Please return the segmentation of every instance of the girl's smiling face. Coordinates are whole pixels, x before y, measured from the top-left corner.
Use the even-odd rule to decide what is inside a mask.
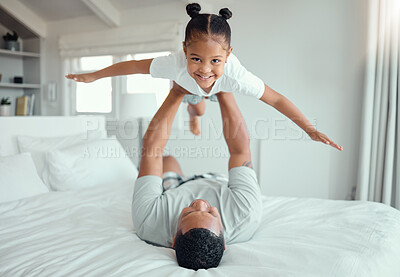
[[[183,43],[183,47],[187,61],[187,70],[189,74],[204,91],[208,93],[210,92],[215,81],[223,75],[224,71],[224,67],[228,57],[232,51],[232,46],[227,50],[223,48],[221,44],[217,41],[208,37],[205,39],[192,41],[188,44]]]

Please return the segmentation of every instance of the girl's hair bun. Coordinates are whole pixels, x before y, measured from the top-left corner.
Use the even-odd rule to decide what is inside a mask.
[[[192,18],[193,18],[199,15],[200,9],[201,11],[201,6],[197,3],[190,3],[192,4],[188,4],[186,7],[187,14]]]
[[[232,13],[228,8],[224,8],[219,11],[219,15],[226,19],[227,20],[231,18],[232,17]]]

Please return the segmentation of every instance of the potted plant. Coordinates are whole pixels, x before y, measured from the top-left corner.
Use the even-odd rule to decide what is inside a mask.
[[[10,116],[11,114],[11,102],[9,101],[9,97],[4,97],[1,99],[0,106],[0,116]]]
[[[17,41],[19,37],[17,33],[14,31],[13,30],[13,34],[7,32],[7,34],[3,36],[3,38],[5,42],[5,49],[11,50],[14,51],[19,51],[20,49],[20,45],[18,41]]]

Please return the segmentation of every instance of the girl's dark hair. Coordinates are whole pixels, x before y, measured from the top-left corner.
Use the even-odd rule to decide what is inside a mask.
[[[200,14],[201,6],[197,3],[193,3],[186,6],[186,10],[191,19],[188,23],[186,27],[185,36],[185,41],[186,45],[192,41],[200,38],[205,35],[214,36],[219,36],[224,37],[224,41],[230,48],[231,36],[231,30],[227,20],[232,17],[232,12],[228,8],[224,8],[219,11],[219,15],[211,14]]]

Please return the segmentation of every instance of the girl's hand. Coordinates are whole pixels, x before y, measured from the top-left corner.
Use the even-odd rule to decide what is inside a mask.
[[[317,141],[319,141],[328,145],[330,145],[335,148],[342,152],[343,148],[343,147],[336,144],[331,140],[324,134],[316,130],[314,131],[308,133],[308,134],[312,140]]]
[[[97,79],[93,73],[87,73],[85,74],[69,74],[65,76],[68,80],[69,79],[79,82],[89,83],[94,81],[97,80]]]

